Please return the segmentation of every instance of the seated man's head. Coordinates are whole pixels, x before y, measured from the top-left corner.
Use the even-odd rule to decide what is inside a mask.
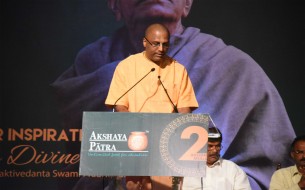
[[[305,135],[303,135],[295,138],[291,145],[291,149],[290,154],[297,166],[299,172],[303,174],[305,174]]]
[[[210,128],[209,129],[208,145],[207,150],[207,165],[210,166],[212,165],[219,160],[220,156],[220,152],[222,145],[221,147],[222,139],[222,134],[218,128],[212,127]]]

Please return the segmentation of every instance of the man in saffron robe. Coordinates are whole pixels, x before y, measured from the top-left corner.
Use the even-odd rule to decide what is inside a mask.
[[[138,112],[169,113],[177,112],[182,113],[189,113],[198,107],[198,105],[190,79],[184,66],[173,59],[166,54],[170,45],[169,42],[170,34],[168,30],[164,25],[158,24],[152,24],[146,29],[144,38],[143,39],[143,46],[145,47],[145,51],[128,57],[119,63],[114,73],[107,98],[105,103],[119,112]],[[162,176],[152,176],[151,181],[152,189],[156,189],[171,190],[173,185],[171,178]],[[127,189],[132,189],[144,186],[147,186],[147,181],[142,184],[142,180],[140,177],[137,184],[130,184],[127,180],[127,185],[131,186],[134,185],[134,188],[131,187]],[[143,73],[147,73],[147,71],[151,71],[143,77]]]

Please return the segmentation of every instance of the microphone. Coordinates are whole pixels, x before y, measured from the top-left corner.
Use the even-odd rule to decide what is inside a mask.
[[[167,96],[173,106],[175,113],[178,113],[178,110],[176,106],[172,101],[168,93],[161,80],[160,81],[160,76],[158,76],[158,78]]]
[[[148,75],[152,72],[155,71],[155,68],[153,68],[145,75],[137,82],[131,87],[123,94],[116,100],[113,106],[113,112],[115,112],[115,107],[117,102],[125,95],[133,88],[140,82]]]

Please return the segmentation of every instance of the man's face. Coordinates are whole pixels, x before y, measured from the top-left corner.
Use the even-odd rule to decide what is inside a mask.
[[[301,173],[305,174],[305,141],[298,141],[294,146],[293,150],[291,152],[291,156],[294,160],[298,168]]]
[[[163,30],[154,30],[146,36],[143,40],[143,44],[145,48],[145,54],[147,58],[156,63],[159,65],[162,61],[163,59],[166,54],[169,47],[169,38],[168,33]]]
[[[189,4],[190,0],[119,0],[118,6],[122,17],[129,26],[134,26],[137,22],[149,19],[155,19],[162,18],[162,20],[179,21],[182,17],[186,17],[189,9]]]
[[[216,161],[218,161],[220,157],[221,143],[220,141],[216,141],[214,142],[208,142],[207,155],[207,165],[209,166],[213,165]]]

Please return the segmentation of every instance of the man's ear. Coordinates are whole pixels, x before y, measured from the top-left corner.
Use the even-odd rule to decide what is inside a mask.
[[[294,159],[294,155],[292,151],[290,151],[290,156],[293,160]]]
[[[146,48],[147,42],[145,38],[143,38],[143,44],[144,48]]]
[[[118,0],[108,0],[108,7],[113,13],[114,14],[117,21],[120,21],[122,17],[121,18],[121,13],[119,7]]]
[[[185,6],[183,12],[182,17],[185,18],[187,17],[190,11],[193,1],[194,0],[185,0]]]

